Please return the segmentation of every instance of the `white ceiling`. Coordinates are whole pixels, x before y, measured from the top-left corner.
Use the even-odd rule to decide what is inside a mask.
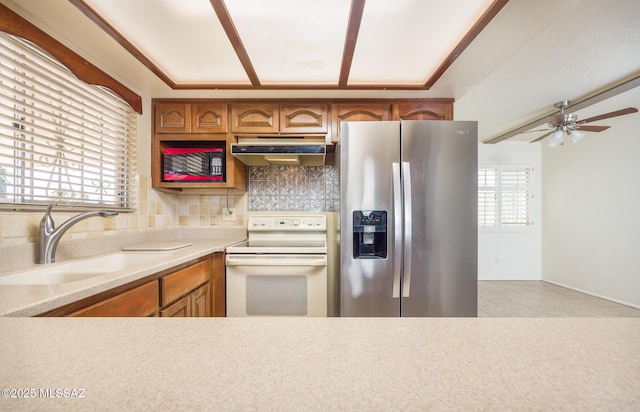
[[[461,120],[479,120],[481,140],[485,140],[553,111],[553,104],[562,100],[579,100],[617,82],[640,74],[640,0],[510,0],[490,23],[429,90],[319,90],[314,88],[295,90],[174,90],[148,69],[67,0],[0,0],[28,19],[144,97],[253,97],[260,98],[283,97],[380,97],[451,97],[456,99],[455,118]],[[427,68],[450,52],[451,40],[463,34],[486,6],[482,1],[465,0],[465,6],[456,1],[396,0],[366,0],[363,17],[349,78],[350,84],[413,84],[425,81],[431,74]],[[226,0],[227,7],[258,76],[263,83],[289,82],[314,85],[334,82],[342,58],[349,0],[292,0],[286,8],[286,14],[258,8],[268,0]],[[184,0],[176,10],[177,0],[87,0],[92,6],[127,10],[114,25],[133,43],[153,56],[154,62],[178,83],[205,82],[248,82],[246,73],[226,38],[210,9],[189,9]],[[630,106],[640,107],[640,87],[578,112],[579,119]],[[201,46],[195,39],[217,39],[206,43],[210,49],[205,65],[191,60]],[[439,51],[424,53],[433,43],[449,45]],[[240,11],[239,3],[249,4],[257,14]],[[273,41],[272,35],[284,35],[288,41]],[[449,40],[442,34],[453,27]],[[609,119],[601,124],[612,125],[617,119]],[[176,18],[189,24],[176,23]],[[382,9],[391,5],[397,9]]]

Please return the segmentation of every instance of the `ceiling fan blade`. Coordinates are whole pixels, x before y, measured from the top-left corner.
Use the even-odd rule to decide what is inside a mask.
[[[539,137],[534,140],[530,141],[530,143],[534,143],[544,139],[545,138],[555,132],[555,130],[553,130]]]
[[[611,127],[609,126],[585,126],[579,125],[576,129],[581,131],[590,132],[601,132]]]
[[[631,107],[596,116],[576,122],[579,124],[582,124],[596,121],[610,118],[623,115],[630,114],[638,112],[637,108]]]

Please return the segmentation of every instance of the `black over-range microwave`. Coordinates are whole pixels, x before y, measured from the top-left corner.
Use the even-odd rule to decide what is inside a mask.
[[[163,150],[163,181],[170,182],[174,181],[189,182],[201,182],[205,181],[214,182],[225,182],[225,146],[217,147],[165,147]]]

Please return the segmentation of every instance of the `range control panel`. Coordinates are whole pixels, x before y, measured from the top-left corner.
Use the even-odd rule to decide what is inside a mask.
[[[326,217],[322,215],[288,215],[286,216],[249,216],[248,227],[248,231],[326,231]]]

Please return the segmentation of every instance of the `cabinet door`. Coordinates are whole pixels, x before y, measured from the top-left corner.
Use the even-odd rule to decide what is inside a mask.
[[[328,104],[301,104],[299,105],[280,105],[280,132],[285,133],[327,133]]]
[[[155,280],[129,290],[85,308],[69,314],[68,316],[81,317],[143,317],[155,314],[159,308],[159,292],[158,281]]]
[[[209,283],[207,283],[199,288],[189,295],[191,300],[191,316],[196,317],[210,317],[212,304],[211,303],[211,287]]]
[[[344,121],[383,121],[390,120],[390,114],[391,108],[389,104],[337,104],[332,106],[332,142],[336,143],[339,141],[340,123]]]
[[[160,312],[160,317],[188,317],[192,316],[191,307],[191,298],[189,294],[161,311]]]
[[[191,118],[192,129],[192,133],[227,133],[228,129],[227,124],[228,108],[227,104],[221,103],[214,103],[210,104],[200,103],[192,104],[191,108],[192,120]]]
[[[189,133],[191,129],[191,108],[190,104],[184,103],[157,103],[154,108],[155,126],[155,133]]]
[[[231,109],[231,122],[232,120],[231,131],[235,133],[257,134],[264,133],[268,134],[277,132],[279,128],[278,123],[278,104],[232,104]]]
[[[452,120],[452,103],[436,102],[428,102],[426,103],[411,103],[393,104],[393,120]]]

